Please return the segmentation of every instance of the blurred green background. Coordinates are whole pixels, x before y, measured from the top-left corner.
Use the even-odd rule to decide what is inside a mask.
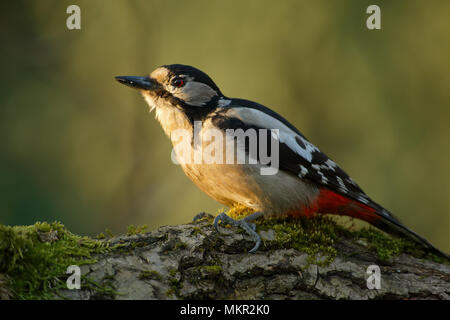
[[[139,94],[118,84],[113,77],[117,75],[145,75],[161,64],[181,63],[196,66],[209,74],[227,96],[254,100],[273,108],[291,121],[314,143],[344,168],[370,196],[397,215],[403,222],[446,251],[450,251],[450,1],[210,1],[176,1],[92,0],[80,1],[45,0],[41,1],[10,1],[2,6],[0,25],[1,44],[0,57],[1,75],[0,82],[0,224],[31,224],[38,220],[60,220],[75,233],[94,235],[108,228],[122,233],[128,224],[147,224],[150,228],[188,222],[199,211],[215,212],[222,206],[210,199],[194,186],[177,166],[170,161],[171,145]],[[381,6],[382,31],[371,31],[366,28],[366,9],[371,3]],[[77,3],[81,8],[81,31],[66,29],[66,7]]]

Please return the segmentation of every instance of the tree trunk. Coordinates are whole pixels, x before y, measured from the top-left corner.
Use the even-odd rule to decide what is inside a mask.
[[[450,289],[450,265],[419,259],[406,254],[402,254],[385,262],[379,260],[376,254],[361,242],[348,239],[339,240],[336,244],[337,255],[330,264],[321,266],[308,262],[308,255],[293,248],[277,249],[267,249],[267,245],[262,245],[260,250],[252,254],[246,252],[255,244],[247,235],[232,228],[222,228],[220,233],[216,232],[209,221],[202,220],[192,224],[173,226],[166,226],[147,233],[115,238],[111,239],[111,244],[121,244],[120,249],[99,256],[96,264],[81,266],[82,274],[99,288],[110,288],[106,290],[85,289],[77,290],[61,290],[60,295],[71,299],[252,299],[449,299]],[[367,268],[372,265],[379,266],[380,276],[379,289],[373,287],[376,283],[374,274],[370,280]],[[265,244],[275,240],[270,231],[263,233]]]

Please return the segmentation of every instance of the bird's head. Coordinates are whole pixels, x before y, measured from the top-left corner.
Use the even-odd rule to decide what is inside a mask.
[[[186,112],[200,109],[213,108],[217,106],[219,99],[223,98],[221,91],[209,76],[203,72],[193,67],[179,64],[171,64],[162,66],[153,71],[149,76],[117,76],[116,80],[123,84],[140,90],[152,109],[164,106],[175,107]]]

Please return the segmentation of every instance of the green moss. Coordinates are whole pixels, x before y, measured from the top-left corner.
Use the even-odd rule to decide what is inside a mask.
[[[350,222],[352,223],[351,227],[345,226],[337,221],[344,221],[328,215],[316,215],[310,218],[302,217],[267,217],[264,219],[259,219],[255,221],[259,229],[265,230],[274,229],[276,236],[275,241],[263,241],[264,245],[267,249],[290,248],[294,248],[300,251],[308,253],[308,262],[318,264],[327,264],[332,261],[337,254],[335,244],[338,239],[345,238],[354,240],[365,239],[367,243],[367,248],[376,253],[378,258],[382,261],[386,261],[402,253],[406,253],[419,258],[423,258],[435,261],[441,263],[449,263],[445,259],[426,252],[418,245],[411,241],[401,238],[393,237],[372,227],[363,228],[359,230],[355,230],[352,219]],[[238,205],[229,209],[227,214],[234,219],[241,219],[254,212],[245,206]],[[225,211],[220,208],[219,212]]]
[[[96,262],[92,255],[110,250],[107,243],[85,237],[77,236],[71,233],[59,222],[47,223],[37,222],[34,226],[8,226],[0,225],[0,273],[6,274],[11,280],[11,288],[15,299],[49,299],[54,297],[55,289],[65,288],[66,269],[70,265],[82,265]]]
[[[200,223],[204,221],[207,221],[212,222],[214,220],[214,216],[211,215],[211,214],[204,212],[200,212],[202,213],[197,214],[194,219],[196,219],[190,223],[192,224],[196,224]]]
[[[200,228],[199,227],[195,227],[191,230],[193,230],[192,233],[192,235],[196,236],[200,234],[202,234],[202,232]]]
[[[162,280],[162,276],[156,271],[152,270],[144,270],[146,271],[142,271],[139,276],[139,279],[144,280],[157,280],[161,281]]]
[[[179,249],[183,249],[187,248],[187,244],[181,241],[177,242],[174,246],[175,251],[176,250]]]
[[[376,252],[379,259],[383,261],[387,261],[394,257],[404,253],[409,254],[418,258],[426,259],[441,263],[449,263],[445,259],[428,252],[425,252],[424,249],[417,244],[409,240],[403,238],[393,237],[371,227],[367,227],[352,233],[353,239],[363,239],[367,240],[367,247],[371,250]]]
[[[169,283],[171,287],[171,289],[175,291],[175,292],[182,288],[181,283],[182,282],[178,279],[174,278],[170,278],[169,281]]]
[[[403,252],[405,248],[409,243],[405,240],[400,238],[396,238],[390,237],[372,228],[365,228],[361,230],[354,233],[355,238],[359,239],[362,238],[367,240],[367,247],[373,251],[377,252],[378,258],[383,261],[387,261],[393,257],[398,255]]]
[[[0,274],[0,300],[8,300],[12,298],[13,297],[13,293],[10,287],[11,287],[11,283],[9,278],[6,275]]]
[[[137,226],[133,225],[129,225],[127,228],[127,233],[126,233],[128,236],[133,235],[144,233],[148,228],[148,226],[147,225]]]
[[[113,238],[114,236],[112,232],[109,228],[106,228],[104,232],[100,232],[95,238],[101,240]]]
[[[207,266],[200,266],[201,270],[204,270],[207,274],[212,275],[219,275],[222,271],[222,267],[219,265],[211,265]]]
[[[198,284],[203,281],[207,280],[211,280],[219,284],[224,284],[225,280],[222,274],[222,267],[219,265],[206,265],[204,266],[198,266],[189,268],[184,274],[186,278],[190,283],[194,284]]]
[[[105,231],[106,236],[110,238],[114,237],[113,233],[112,232],[109,228],[106,228]]]
[[[311,218],[297,218],[287,217],[269,218],[257,223],[262,230],[274,229],[276,236],[275,245],[268,241],[263,242],[269,248],[294,248],[300,251],[308,253],[309,262],[317,264],[326,264],[332,261],[337,254],[335,244],[337,240],[345,238],[355,241],[362,240],[366,243],[366,247],[371,251],[376,253],[378,259],[382,261],[387,261],[396,256],[402,253],[406,253],[416,257],[432,260],[436,262],[445,263],[445,259],[440,258],[435,255],[425,252],[419,245],[407,239],[395,237],[389,235],[372,227],[367,227],[357,230],[353,230],[344,226],[331,217],[326,215],[317,215]]]
[[[101,233],[99,233],[96,237],[96,239],[102,240],[100,239],[105,239],[106,237],[102,231]]]
[[[178,272],[178,270],[176,269],[170,269],[169,272],[170,278],[168,279],[169,285],[170,286],[167,292],[165,293],[168,295],[179,295],[180,290],[182,289],[183,285],[182,280],[177,277],[176,276]]]
[[[242,219],[243,218],[255,212],[251,209],[245,206],[241,205],[236,205],[232,207],[226,212],[226,213],[232,218],[236,220]],[[218,213],[220,213],[225,211],[227,210],[221,209],[220,208]]]
[[[308,254],[308,262],[321,265],[327,264],[333,260],[337,254],[334,244],[339,237],[349,232],[343,228],[330,218],[325,216],[318,216],[313,218],[274,217],[265,219],[258,224],[260,229],[267,230],[271,229],[275,231],[276,237],[275,241],[263,241],[265,247],[270,249],[287,248],[293,248]]]
[[[91,290],[91,291],[95,292],[94,297],[94,299],[98,299],[113,298],[118,295],[122,295],[124,294],[119,292],[115,290],[114,289],[112,283],[113,279],[111,278],[105,277],[102,282],[105,284],[102,284],[87,277],[83,276],[82,279],[82,288]]]
[[[169,270],[169,273],[171,277],[174,277],[178,271],[177,269],[173,268]]]

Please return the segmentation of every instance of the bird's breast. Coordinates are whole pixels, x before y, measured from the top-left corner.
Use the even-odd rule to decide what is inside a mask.
[[[247,155],[242,164],[242,159],[238,160],[239,148],[235,145],[235,140],[216,128],[212,127],[205,123],[202,127],[192,130],[193,134],[185,138],[172,139],[175,153],[178,161],[186,175],[203,191],[215,200],[228,206],[240,204],[265,213],[281,214],[302,209],[310,204],[318,192],[317,188],[291,173],[279,170],[275,175],[261,175],[263,165],[259,163],[250,163],[251,159]]]

